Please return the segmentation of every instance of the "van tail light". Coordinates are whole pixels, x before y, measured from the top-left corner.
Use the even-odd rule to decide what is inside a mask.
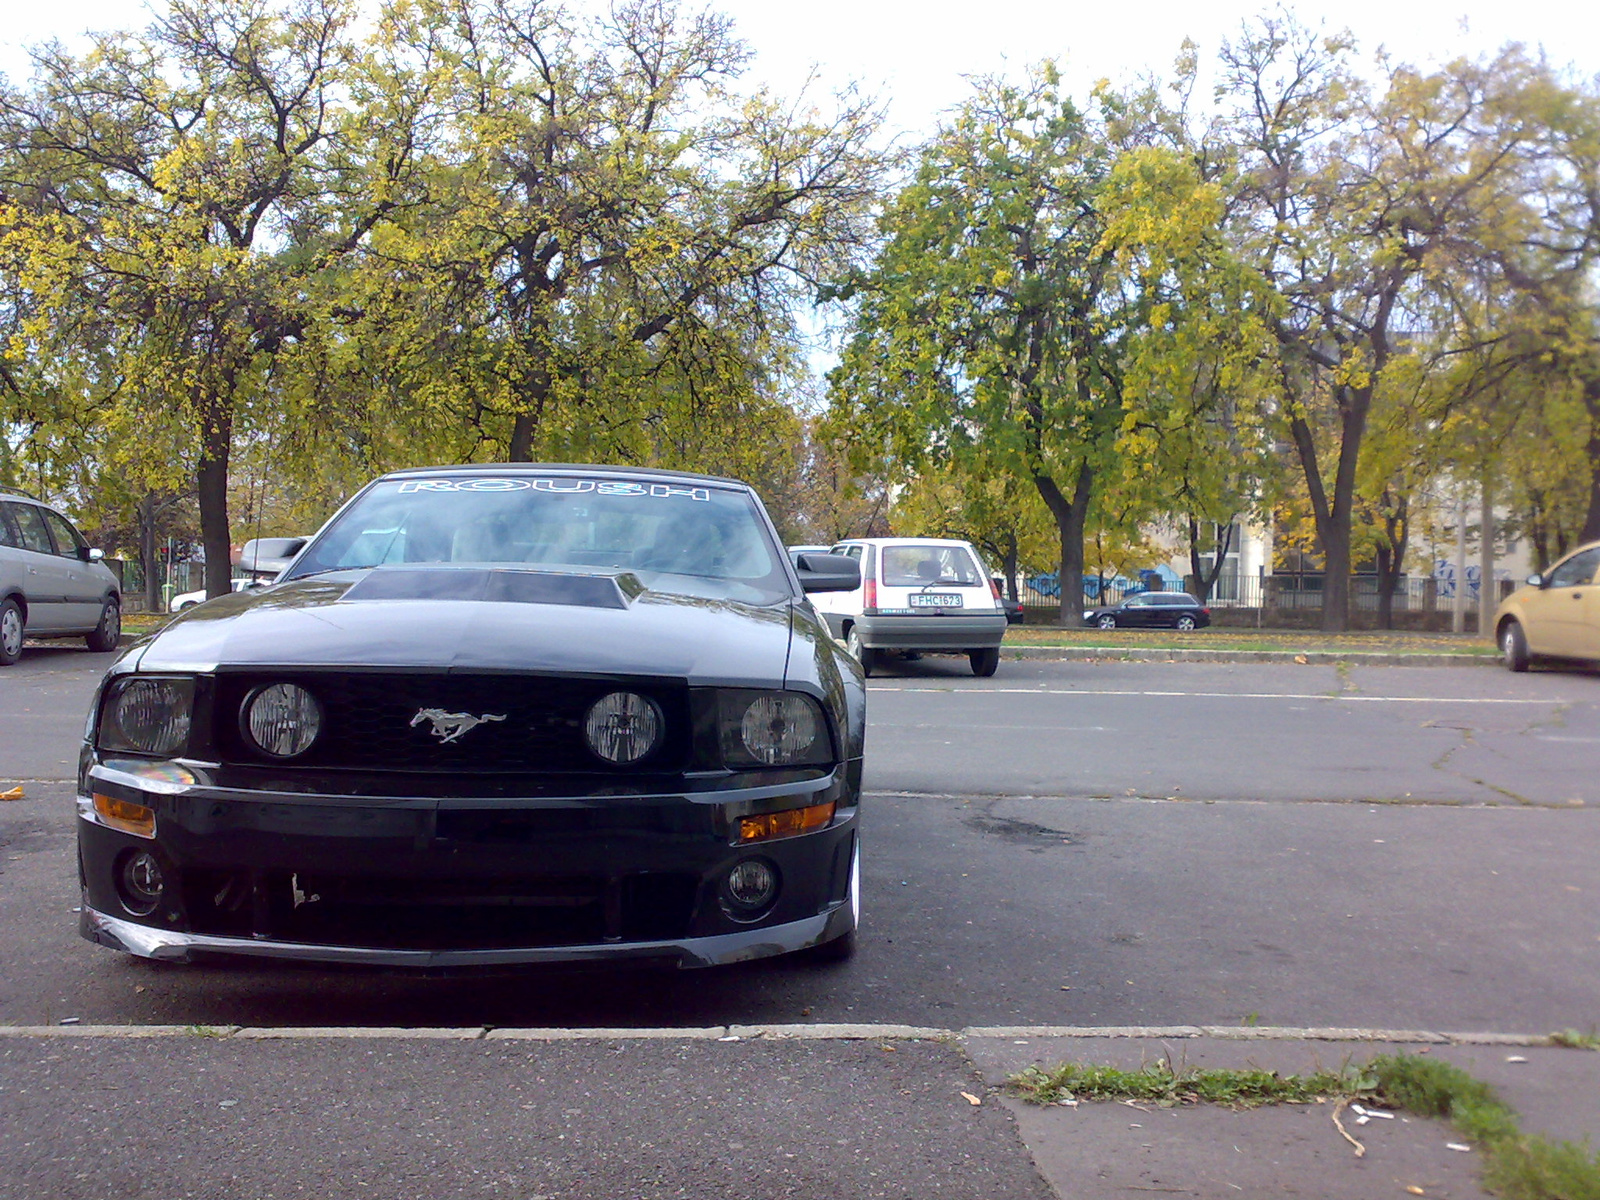
[[[864,610],[869,613],[875,612],[878,604],[876,580],[869,577],[864,584]]]

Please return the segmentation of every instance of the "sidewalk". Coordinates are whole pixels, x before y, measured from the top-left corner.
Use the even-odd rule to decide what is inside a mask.
[[[1424,1032],[1197,1027],[1097,1029],[978,1027],[959,1031],[888,1025],[764,1025],[682,1029],[346,1029],[143,1027],[0,1027],[1,1155],[12,1165],[0,1181],[0,1198],[219,1196],[507,1197],[548,1200],[731,1196],[988,1200],[1136,1200],[1158,1194],[1199,1198],[1297,1196],[1336,1200],[1483,1200],[1479,1157],[1449,1125],[1402,1114],[1361,1124],[1347,1108],[1342,1119],[1364,1154],[1338,1133],[1330,1105],[1282,1105],[1239,1111],[1212,1104],[1175,1108],[1109,1103],[1035,1107],[1005,1095],[1006,1077],[1023,1067],[1072,1061],[1133,1068],[1152,1061],[1302,1074],[1390,1053],[1423,1053],[1448,1060],[1497,1088],[1528,1131],[1575,1142],[1600,1133],[1600,1053],[1543,1046],[1545,1038]]]
[[[1372,1200],[1383,1197],[1485,1198],[1478,1149],[1455,1150],[1464,1137],[1447,1123],[1401,1114],[1360,1124],[1348,1109],[1341,1115],[1346,1129],[1364,1148],[1361,1157],[1333,1124],[1333,1105],[1280,1105],[1237,1111],[1213,1104],[1171,1108],[1113,1102],[1043,1107],[1004,1097],[1036,1166],[1062,1200],[1124,1200],[1153,1193],[1219,1200],[1231,1197],[1302,1196],[1333,1200]],[[1255,1068],[1300,1075],[1368,1061],[1378,1055],[1424,1053],[1450,1062],[1488,1084],[1517,1112],[1523,1132],[1567,1141],[1600,1140],[1600,1053],[1523,1043],[1540,1039],[1406,1032],[1243,1029],[1204,1033],[1198,1030],[1128,1031],[1112,1036],[1049,1033],[1022,1029],[972,1032],[962,1042],[992,1089],[1029,1064],[1048,1068],[1071,1062],[1132,1068],[1167,1059],[1176,1067]]]

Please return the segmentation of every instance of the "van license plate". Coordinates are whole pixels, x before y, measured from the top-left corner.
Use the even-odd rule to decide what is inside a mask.
[[[963,599],[960,593],[913,593],[909,596],[911,607],[916,608],[935,608],[962,607]]]

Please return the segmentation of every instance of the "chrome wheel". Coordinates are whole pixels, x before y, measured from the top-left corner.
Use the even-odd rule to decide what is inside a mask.
[[[1505,665],[1510,671],[1518,673],[1525,672],[1529,669],[1531,658],[1527,647],[1526,636],[1519,623],[1514,620],[1506,621],[1501,633],[1500,644]]]
[[[24,636],[24,624],[20,608],[14,601],[7,600],[0,607],[0,665],[9,665],[19,659]]]

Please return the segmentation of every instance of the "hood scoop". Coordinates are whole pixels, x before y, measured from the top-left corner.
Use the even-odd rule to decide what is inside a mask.
[[[504,602],[623,609],[645,589],[634,574],[596,575],[525,570],[464,567],[407,567],[377,567],[344,594],[344,601],[416,600]]]

